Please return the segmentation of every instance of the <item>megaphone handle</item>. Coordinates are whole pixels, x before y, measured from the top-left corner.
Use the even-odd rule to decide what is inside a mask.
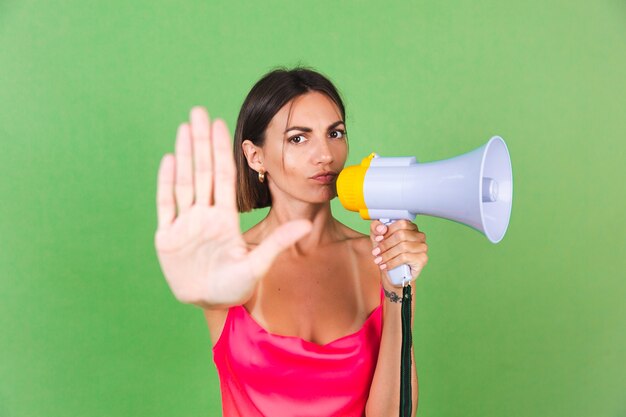
[[[411,288],[410,283],[411,277],[410,268],[406,263],[387,271],[391,281],[396,287],[403,287],[402,306],[401,312],[402,334],[400,376],[400,404],[399,413],[400,417],[410,417],[412,408],[412,390],[411,385],[412,353],[411,349],[412,343],[411,316]],[[388,227],[396,220],[381,218],[380,221]]]
[[[397,287],[403,287],[411,282],[411,273],[409,265],[404,264],[387,271],[389,276],[392,283]],[[389,226],[397,220],[387,219],[379,219],[384,225]]]

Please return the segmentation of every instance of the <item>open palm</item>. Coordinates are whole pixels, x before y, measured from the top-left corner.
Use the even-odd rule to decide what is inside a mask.
[[[240,230],[236,201],[235,181],[236,172],[228,129],[223,121],[217,120],[211,123],[205,108],[196,107],[191,110],[190,123],[183,123],[178,127],[175,155],[167,154],[163,156],[158,173],[157,202],[158,228],[155,235],[155,246],[161,268],[172,291],[178,300],[205,308],[225,307],[244,303],[252,295],[258,281],[267,271],[277,255],[311,230],[310,222],[303,220],[289,222],[278,228],[252,251],[248,250]]]

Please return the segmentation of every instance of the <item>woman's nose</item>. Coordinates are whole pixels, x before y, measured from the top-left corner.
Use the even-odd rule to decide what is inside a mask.
[[[315,142],[317,142],[317,146],[315,147],[314,158],[316,163],[328,163],[332,162],[334,158],[330,147],[327,138],[321,138]]]

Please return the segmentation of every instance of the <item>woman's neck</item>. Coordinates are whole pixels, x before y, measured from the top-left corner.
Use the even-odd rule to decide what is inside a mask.
[[[310,220],[313,226],[311,232],[298,241],[290,250],[296,256],[306,255],[320,246],[337,241],[342,239],[343,235],[338,222],[333,218],[331,209],[330,202],[318,204],[314,204],[299,202],[298,203],[286,205],[274,204],[265,218],[261,223],[266,236],[277,227],[289,221],[299,219],[305,219]]]

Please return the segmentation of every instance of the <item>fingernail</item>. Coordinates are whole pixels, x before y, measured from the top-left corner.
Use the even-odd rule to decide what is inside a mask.
[[[387,268],[387,265],[386,264],[382,264],[381,266],[380,264],[380,269],[383,270]]]
[[[372,255],[376,256],[377,255],[381,252],[380,248],[376,248],[372,251]]]
[[[381,235],[377,236],[376,236],[374,240],[377,242],[379,242],[383,240],[385,238]]]
[[[374,262],[377,264],[380,264],[378,263],[382,262],[382,257],[379,257],[375,258]]]
[[[376,231],[381,232],[379,233],[383,233],[384,232],[386,227],[383,225],[379,225],[376,227]]]

